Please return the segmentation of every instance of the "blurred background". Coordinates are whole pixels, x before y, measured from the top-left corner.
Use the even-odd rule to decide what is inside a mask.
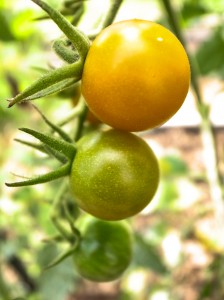
[[[188,51],[194,64],[193,84],[183,106],[174,117],[160,128],[141,134],[152,147],[159,159],[161,171],[161,182],[154,200],[142,213],[130,220],[136,234],[133,261],[123,277],[115,282],[98,284],[89,282],[79,277],[71,266],[71,258],[67,259],[53,269],[43,271],[43,266],[56,255],[59,249],[56,245],[43,243],[43,239],[56,232],[50,220],[51,204],[57,189],[57,182],[22,188],[8,188],[3,184],[13,178],[12,171],[29,177],[35,174],[41,174],[54,167],[54,161],[49,161],[45,156],[14,141],[15,138],[28,138],[17,130],[21,127],[31,127],[35,129],[46,130],[46,126],[37,112],[28,104],[17,105],[8,110],[6,100],[24,89],[51,67],[59,67],[61,62],[51,49],[53,40],[61,36],[61,32],[51,20],[43,18],[44,14],[32,1],[22,0],[0,0],[0,143],[1,147],[0,160],[0,300],[6,300],[21,297],[33,300],[89,300],[93,299],[146,300],[224,300],[224,211],[223,192],[224,158],[224,32],[224,0],[171,0],[170,4],[178,22]],[[135,18],[140,18],[155,21],[173,30],[166,5],[170,1],[148,0],[124,0],[114,21]],[[88,34],[99,28],[101,18],[110,7],[111,1],[87,0],[84,4],[84,12],[78,26]],[[57,94],[34,102],[54,122],[60,120],[74,106],[70,96]],[[49,4],[60,10],[65,6],[63,0],[47,0]]]

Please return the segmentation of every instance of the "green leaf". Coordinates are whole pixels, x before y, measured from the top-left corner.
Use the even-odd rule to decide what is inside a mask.
[[[208,8],[203,4],[205,3],[200,3],[200,1],[195,1],[189,0],[191,1],[186,1],[183,6],[181,10],[181,14],[184,20],[190,19],[192,18],[199,17],[202,15],[206,14],[210,12]]]
[[[165,155],[167,156],[163,156],[159,161],[160,165],[161,175],[165,177],[171,177],[185,175],[188,173],[188,167],[185,161],[184,161],[180,158],[176,156],[170,155]]]
[[[153,245],[149,244],[149,242],[145,241],[140,234],[136,234],[135,236],[134,255],[133,260],[136,265],[141,267],[148,268],[152,271],[160,275],[163,275],[167,273],[167,269],[157,248]]]
[[[160,184],[160,188],[161,192],[159,197],[158,202],[156,205],[156,209],[159,210],[165,211],[170,210],[176,210],[177,208],[177,202],[179,195],[179,194],[176,182],[174,180],[170,180],[166,179],[167,180],[161,180]]]
[[[15,37],[14,37],[12,32],[7,21],[6,17],[8,12],[4,10],[1,10],[0,13],[0,40],[7,42],[15,40]]]
[[[51,269],[46,270],[42,272],[41,276],[39,276],[38,280],[38,284],[39,290],[38,290],[42,300],[47,300],[52,299],[57,300],[66,299],[66,298],[71,290],[74,290],[76,283],[77,278],[75,276],[72,259],[68,258],[62,262],[58,265]],[[42,248],[38,254],[38,264],[43,267],[47,265],[56,256],[58,252],[56,247],[51,244],[47,244]]]
[[[196,55],[196,59],[199,67],[199,69],[202,75],[206,75],[211,73],[215,73],[223,77],[224,77],[224,67],[223,63],[224,59],[224,27],[220,26],[214,30],[209,38],[204,42],[201,45],[197,51]]]

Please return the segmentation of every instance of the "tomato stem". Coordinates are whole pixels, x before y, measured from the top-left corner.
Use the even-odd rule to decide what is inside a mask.
[[[217,147],[215,141],[213,126],[210,120],[210,110],[207,104],[205,104],[202,95],[198,81],[199,74],[197,69],[197,65],[194,60],[188,52],[191,63],[191,84],[193,88],[195,95],[196,100],[197,108],[202,120],[200,126],[201,136],[205,158],[206,178],[207,176],[210,191],[211,199],[213,203],[215,215],[218,225],[219,230],[218,237],[224,245],[223,231],[224,225],[224,203],[222,187],[221,176],[218,167],[218,162]],[[174,10],[171,4],[170,0],[162,0],[168,16],[171,25],[175,33],[185,47],[185,40],[182,34],[181,29]]]
[[[84,106],[86,105],[84,100],[83,97],[80,97],[78,104],[71,110],[69,114],[58,123],[58,126],[62,126],[65,125],[76,118],[77,117],[79,116],[82,111]]]
[[[124,1],[122,0],[115,0],[111,2],[111,6],[106,16],[102,25],[101,31],[104,27],[105,28],[111,24],[112,24],[122,3]],[[95,32],[97,33],[93,33],[89,35],[88,34],[89,39],[93,40],[97,35],[100,32]]]
[[[83,104],[82,107],[82,109],[79,115],[76,129],[75,134],[74,140],[77,141],[78,141],[81,136],[82,136],[82,132],[84,124],[88,110],[88,109],[87,105],[86,105],[83,97],[81,95],[81,100]]]
[[[72,140],[68,134],[58,126],[51,122],[36,106],[32,104],[32,105],[34,108],[40,115],[45,122],[54,132],[58,133],[59,136],[65,141],[71,143],[72,141]]]
[[[124,0],[115,0],[117,1],[112,1],[111,4],[111,8],[110,6],[109,12],[105,19],[103,24],[103,28],[104,28],[110,25],[113,21],[116,16],[119,9],[123,1]]]
[[[187,45],[180,26],[179,23],[177,16],[177,12],[175,12],[171,4],[170,0],[162,0],[162,2],[165,8],[169,22],[175,34],[180,41],[184,47],[188,55],[191,65],[191,84],[193,88],[197,98],[197,101],[199,104],[203,102],[201,93],[200,88],[198,82],[198,71],[197,64],[195,60],[189,52],[187,48]]]
[[[63,201],[64,195],[67,191],[68,189],[67,182],[63,181],[60,186],[60,190],[59,190],[55,199],[54,198],[53,208],[51,216],[52,221],[59,232],[62,236],[72,244],[77,243],[80,239],[80,233],[78,230],[74,225],[74,216],[70,216],[70,212],[66,206],[68,204]],[[70,226],[72,233],[68,232],[66,228],[61,224],[60,219],[60,215],[61,209],[63,209],[66,216],[66,220],[67,220]]]

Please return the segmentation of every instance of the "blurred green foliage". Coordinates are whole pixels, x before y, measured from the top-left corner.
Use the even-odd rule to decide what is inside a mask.
[[[32,20],[43,15],[32,6],[25,6],[30,1],[0,0],[0,97],[1,101],[0,110],[0,143],[2,148],[0,156],[0,258],[1,270],[5,278],[5,283],[13,299],[20,296],[30,300],[64,300],[69,293],[74,293],[83,282],[71,266],[72,262],[68,259],[53,269],[43,271],[44,267],[56,256],[64,245],[46,244],[41,241],[45,238],[54,235],[56,231],[50,220],[51,206],[57,190],[57,183],[19,189],[10,189],[5,187],[4,183],[9,176],[10,170],[21,170],[25,174],[33,174],[37,165],[45,165],[47,169],[54,167],[54,162],[48,160],[43,156],[38,156],[36,151],[31,151],[18,144],[13,142],[13,138],[18,137],[17,127],[31,126],[45,130],[43,123],[32,108],[26,104],[19,105],[12,109],[8,109],[6,100],[23,89],[40,76],[41,71],[36,69],[48,69],[55,57],[50,50],[51,34],[46,33],[46,24],[50,24],[49,20],[39,21]],[[176,282],[178,273],[184,268],[184,254],[180,254],[180,260],[175,266],[171,266],[166,260],[164,250],[161,245],[171,231],[187,232],[185,237],[180,236],[180,243],[184,244],[189,239],[195,241],[194,223],[188,220],[184,222],[185,208],[181,208],[178,204],[181,195],[178,180],[184,178],[194,185],[194,180],[190,176],[191,171],[183,158],[175,155],[165,154],[160,160],[162,178],[159,192],[155,206],[149,214],[136,217],[131,221],[136,229],[135,250],[133,263],[121,281],[120,294],[117,299],[135,299],[134,292],[124,284],[139,269],[143,270],[146,277],[146,281],[142,289],[146,291],[147,297],[138,300],[165,299],[169,300],[190,299],[180,297],[176,290]],[[198,34],[199,44],[194,51],[195,57],[202,76],[224,77],[224,33],[223,22],[224,0],[179,0],[173,2],[181,20],[184,30],[197,30]],[[202,284],[196,287],[198,291],[198,299],[204,300],[208,299],[219,300],[224,297],[222,255],[213,250],[209,250],[208,255],[212,258],[208,269],[202,270]],[[62,113],[71,107],[70,99],[61,99],[56,95],[39,101],[38,106],[54,121],[59,118],[58,110]],[[35,283],[33,287],[27,284],[27,278],[21,275],[21,270],[11,263],[14,256],[21,262],[28,279]],[[201,203],[191,205],[188,211],[199,211]],[[167,291],[167,298],[152,298],[160,292]],[[139,0],[126,0],[123,4],[135,1],[138,6]],[[59,6],[58,1],[47,1],[55,6]],[[212,18],[212,25],[207,25],[207,18]],[[200,34],[201,29],[205,34],[202,40]],[[164,20],[162,10],[159,21]],[[4,299],[0,288],[0,299]],[[14,275],[10,275],[10,270],[14,270]],[[143,231],[140,225],[144,221]],[[201,240],[201,247],[206,247]],[[41,26],[41,22],[45,22],[45,26]],[[183,216],[183,220],[175,221]],[[196,212],[194,219],[198,217]],[[156,1],[151,0],[151,4]]]

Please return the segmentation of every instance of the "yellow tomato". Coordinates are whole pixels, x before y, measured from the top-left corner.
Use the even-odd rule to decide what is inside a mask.
[[[161,125],[174,115],[181,106],[188,92],[190,79],[190,68],[188,58],[182,45],[173,33],[164,27],[158,24],[149,21],[134,19],[115,23],[103,30],[92,43],[84,65],[82,80],[82,92],[91,111],[103,122],[115,128],[130,131],[140,131],[156,127]]]

